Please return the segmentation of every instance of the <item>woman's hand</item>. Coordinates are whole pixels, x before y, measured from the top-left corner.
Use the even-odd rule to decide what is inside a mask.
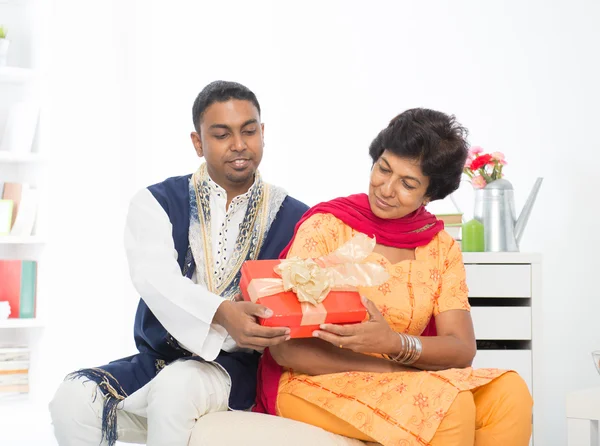
[[[362,353],[397,354],[400,350],[400,339],[387,323],[382,315],[373,302],[362,296],[362,300],[370,316],[368,321],[363,323],[344,325],[326,324],[322,324],[319,329],[313,333],[313,336],[326,341],[340,348],[344,348]]]

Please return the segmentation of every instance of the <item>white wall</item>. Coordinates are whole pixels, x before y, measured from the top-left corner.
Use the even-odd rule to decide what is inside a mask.
[[[597,168],[599,104],[600,3],[591,0],[478,2],[306,1],[294,6],[290,2],[106,1],[54,0],[52,46],[46,61],[48,94],[44,122],[44,149],[52,158],[50,186],[55,201],[48,224],[52,244],[48,247],[40,304],[50,322],[43,339],[47,365],[41,386],[49,396],[63,374],[78,367],[98,365],[133,352],[132,323],[137,296],[129,284],[121,242],[126,203],[135,190],[169,176],[191,172],[199,165],[189,141],[192,100],[205,84],[217,78],[240,81],[256,91],[264,111],[266,145],[262,171],[265,178],[310,204],[333,197],[366,190],[369,167],[367,145],[390,118],[408,107],[425,106],[455,114],[471,131],[470,141],[487,149],[504,151],[510,164],[504,171],[515,187],[519,207],[537,176],[546,177],[522,244],[522,251],[541,251],[544,256],[544,284],[543,399],[535,402],[544,407],[544,446],[566,444],[564,402],[566,391],[600,384],[588,352],[600,348],[597,259],[600,243],[596,227],[599,215],[595,186]],[[457,194],[466,212],[472,203],[468,184]]]

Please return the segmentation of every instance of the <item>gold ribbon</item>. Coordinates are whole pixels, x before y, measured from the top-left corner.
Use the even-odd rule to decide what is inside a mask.
[[[321,305],[330,291],[356,291],[359,286],[366,287],[377,286],[387,281],[390,277],[385,268],[378,264],[363,261],[373,252],[376,241],[361,233],[356,236],[332,253],[325,256],[313,259],[301,259],[296,257],[283,260],[275,268],[275,272],[282,278],[264,278],[251,280],[248,287],[248,294],[253,303],[261,298],[293,290],[302,306],[303,313],[309,320],[321,320],[325,308]]]

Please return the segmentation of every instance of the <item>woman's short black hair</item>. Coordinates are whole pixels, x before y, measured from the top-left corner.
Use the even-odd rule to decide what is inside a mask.
[[[458,189],[468,152],[467,130],[457,122],[454,116],[450,116],[438,111],[421,108],[415,108],[406,111],[393,118],[387,127],[380,132],[370,145],[369,152],[374,164],[380,157],[384,151],[388,151],[397,156],[402,158],[419,161],[423,174],[429,178],[430,182],[426,195],[432,200],[442,199]]]
[[[236,82],[217,80],[207,85],[198,95],[194,102],[192,110],[194,127],[198,133],[200,130],[200,121],[206,109],[215,102],[225,102],[233,99],[250,101],[256,108],[260,116],[261,111],[260,106],[255,94],[245,86]]]

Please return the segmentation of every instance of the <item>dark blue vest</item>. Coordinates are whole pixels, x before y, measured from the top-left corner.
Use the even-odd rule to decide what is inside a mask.
[[[161,324],[146,305],[142,297],[139,303],[135,319],[134,335],[139,354],[117,360],[95,369],[84,369],[74,373],[73,376],[84,376],[98,383],[106,379],[121,397],[130,395],[151,381],[164,365],[178,359],[201,360],[183,349]],[[190,218],[189,213],[189,180],[191,175],[174,177],[149,187],[149,190],[168,215],[172,226],[172,235],[182,275],[189,244],[188,235]],[[222,351],[215,361],[222,365],[230,375],[232,382],[229,405],[233,409],[241,410],[250,408],[255,400],[257,367],[260,355],[256,353],[236,352],[229,353]],[[292,237],[297,223],[309,207],[290,196],[286,197],[269,230],[259,254],[259,259],[276,259]],[[108,394],[105,404],[115,404]],[[195,269],[193,263],[189,269],[189,277]],[[106,433],[112,441],[112,433]],[[107,427],[104,419],[103,427]]]

